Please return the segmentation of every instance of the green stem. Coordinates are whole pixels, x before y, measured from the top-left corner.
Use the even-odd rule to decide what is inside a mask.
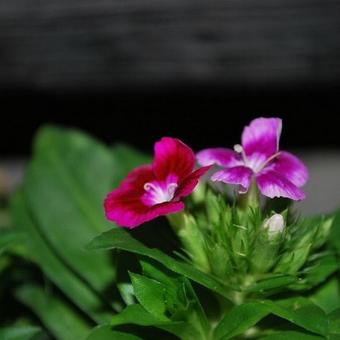
[[[259,194],[257,186],[255,180],[252,180],[252,182],[249,188],[247,193],[243,194],[240,194],[239,199],[239,205],[242,209],[253,208],[258,208],[260,204],[259,198]]]

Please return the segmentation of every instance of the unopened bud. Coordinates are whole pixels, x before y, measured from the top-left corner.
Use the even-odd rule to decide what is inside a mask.
[[[285,226],[284,219],[282,215],[280,214],[275,214],[265,221],[264,226],[268,231],[269,235],[275,235],[279,233],[282,233]]]
[[[277,256],[281,243],[283,239],[281,236],[284,229],[284,217],[280,214],[275,214],[263,222],[263,228],[256,239],[253,252],[250,261],[254,271],[260,273],[264,273],[270,270],[273,266],[277,260]]]

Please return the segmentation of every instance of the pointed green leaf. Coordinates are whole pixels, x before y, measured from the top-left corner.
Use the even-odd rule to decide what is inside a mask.
[[[310,300],[325,311],[327,313],[329,313],[339,308],[340,308],[340,287],[338,278],[333,278],[325,284],[320,287],[310,296]]]
[[[167,268],[192,280],[228,298],[227,288],[212,277],[200,271],[187,263],[181,262],[165,254],[157,249],[152,249],[147,247],[129,235],[125,230],[119,229],[113,229],[100,235],[93,239],[89,245],[89,249],[103,249],[101,250],[119,249],[127,251],[148,257],[162,264]]]
[[[132,284],[134,289],[134,293],[137,299],[140,303],[147,311],[155,316],[158,316],[161,320],[165,321],[169,319],[164,315],[166,311],[166,307],[165,302],[166,292],[164,286],[158,282],[138,274],[130,273]]]
[[[261,292],[276,289],[282,287],[287,286],[294,283],[298,281],[297,277],[290,275],[277,275],[272,277],[258,281],[252,285],[243,289],[246,292]]]
[[[186,333],[196,334],[195,337],[203,337],[210,332],[211,327],[206,315],[196,294],[189,280],[182,276],[169,271],[161,265],[149,260],[145,261],[141,261],[142,268],[144,274],[159,282],[162,286],[164,291],[162,296],[159,298],[163,298],[168,315],[170,319],[178,321],[183,321],[185,325],[184,329]],[[183,333],[183,329],[180,329],[181,333]]]
[[[328,316],[329,324],[329,330],[331,334],[335,334],[340,336],[340,308],[338,308],[330,313]]]
[[[12,326],[8,327],[0,328],[0,339],[7,340],[33,340],[37,335],[41,334],[41,330],[39,327],[31,326]]]
[[[306,333],[293,331],[284,331],[280,332],[276,332],[270,335],[263,337],[259,338],[262,340],[322,340],[325,338],[319,336],[311,335]]]
[[[226,315],[217,326],[214,332],[214,339],[218,340],[221,339],[230,339],[244,332],[254,325],[270,313],[270,308],[264,305],[259,302],[254,302],[243,303],[242,305],[236,306],[228,313]]]
[[[328,254],[323,256],[316,260],[311,263],[311,268],[308,269],[305,274],[304,280],[306,284],[301,286],[305,289],[305,285],[309,288],[313,287],[321,283],[327,279],[331,275],[339,269],[339,262],[337,258],[334,254]]]
[[[340,254],[340,210],[338,210],[334,213],[334,217],[330,232],[329,242]]]
[[[157,318],[157,316],[151,314],[147,311],[140,305],[135,304],[127,307],[120,313],[114,316],[111,323],[112,326],[117,326],[127,324],[132,324],[142,326],[153,326],[166,331],[177,336],[182,339],[197,339],[201,336],[188,323],[181,321],[165,321],[161,318]]]
[[[321,308],[314,304],[309,300],[305,298],[300,297],[298,298],[294,298],[283,300],[276,302],[268,300],[263,302],[266,306],[270,308],[271,313],[289,321],[311,332],[323,335],[326,335],[328,332],[328,320],[325,312]]]
[[[121,340],[143,340],[143,339],[137,336],[130,334],[117,331],[113,330],[110,326],[105,325],[103,326],[98,326],[94,328],[86,339],[87,340],[116,340],[114,339]]]

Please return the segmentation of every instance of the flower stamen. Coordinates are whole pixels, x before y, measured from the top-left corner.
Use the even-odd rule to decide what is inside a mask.
[[[234,151],[242,156],[243,161],[246,163],[247,161],[246,154],[245,156],[244,147],[243,149],[242,145],[238,144],[235,144],[234,147]]]
[[[158,204],[171,201],[174,198],[176,190],[179,184],[175,183],[164,184],[162,183],[156,183],[148,182],[144,184],[144,189],[149,195],[149,200],[154,204]]]
[[[281,153],[282,152],[278,152],[274,154],[270,157],[263,163],[258,171],[260,171],[264,168],[273,160],[278,157]]]

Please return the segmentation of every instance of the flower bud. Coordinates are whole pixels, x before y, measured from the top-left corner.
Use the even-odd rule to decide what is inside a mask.
[[[284,219],[282,215],[280,214],[275,214],[270,217],[270,218],[266,220],[263,226],[268,232],[269,238],[272,239],[277,235],[282,233],[284,229],[285,225]]]
[[[284,218],[281,214],[274,214],[269,218],[265,220],[262,226],[259,234],[254,244],[254,248],[252,254],[250,262],[254,271],[260,273],[266,272],[272,268],[277,260],[277,256],[282,239],[282,233],[284,229],[285,225]]]
[[[210,190],[206,192],[206,198],[205,198],[207,217],[210,225],[215,225],[219,223],[224,209],[225,211],[225,207],[221,205],[221,198],[211,191]]]

